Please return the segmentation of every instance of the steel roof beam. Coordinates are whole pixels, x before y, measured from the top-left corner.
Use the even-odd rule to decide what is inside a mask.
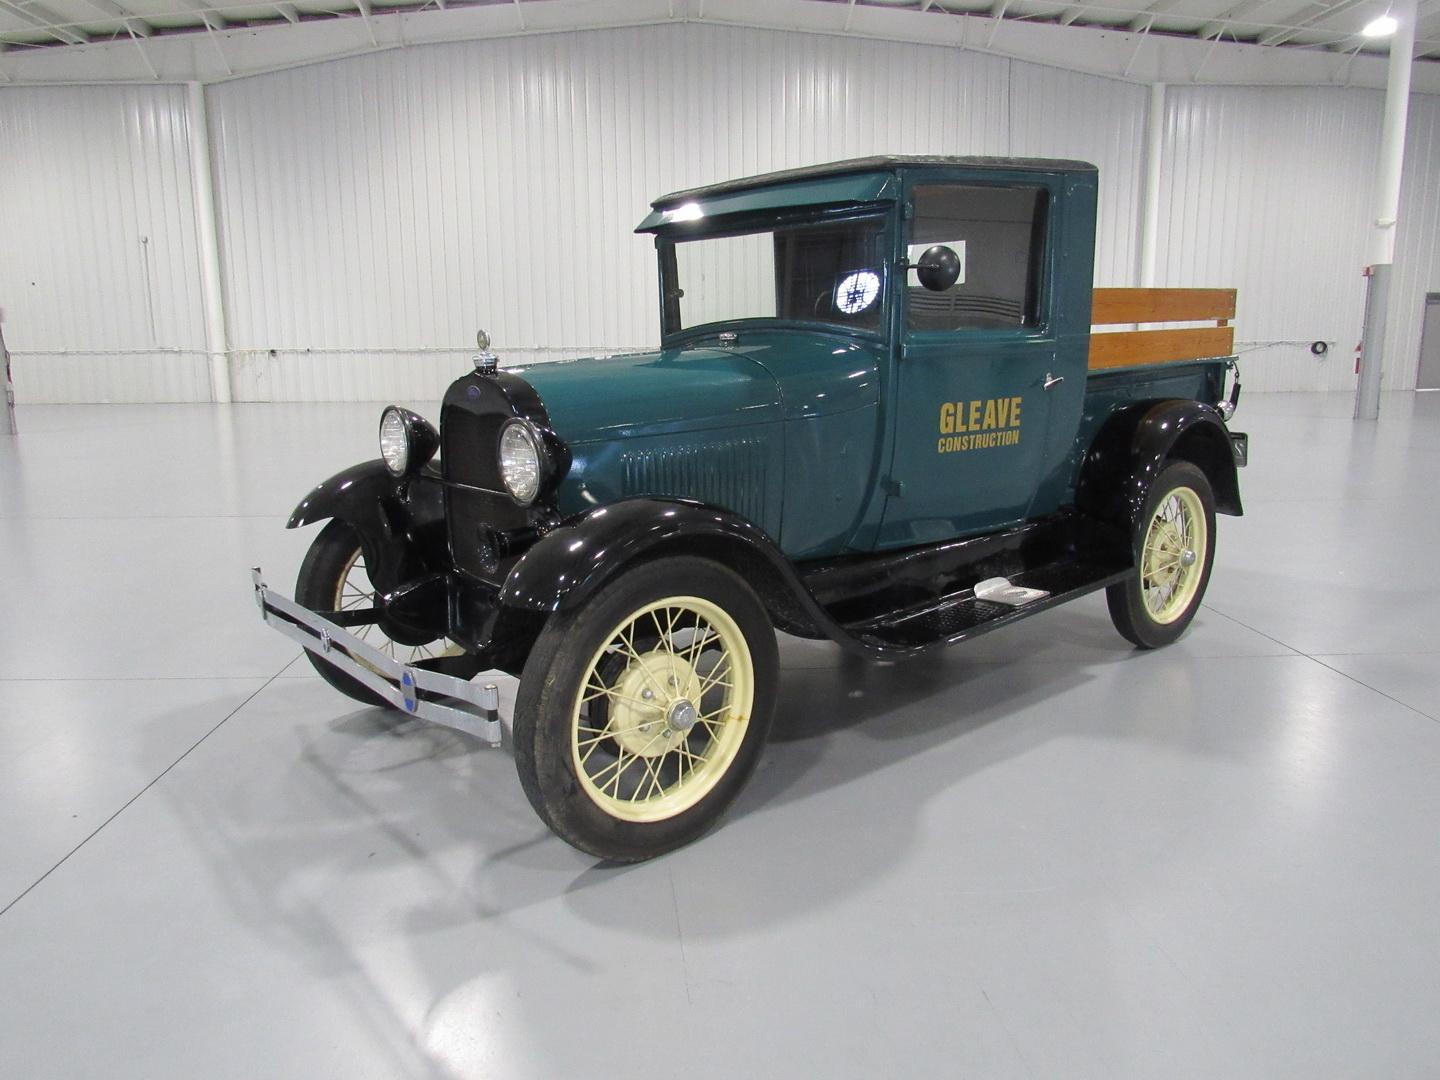
[[[1290,27],[1271,30],[1260,35],[1257,39],[1259,45],[1276,46],[1284,44],[1322,20],[1342,13],[1369,1],[1367,0],[1339,0],[1339,2],[1322,5],[1320,11],[1300,20]]]
[[[220,14],[214,11],[202,0],[177,0],[179,5],[187,10],[200,15],[206,27],[211,31],[223,30],[229,25],[226,19]]]
[[[39,3],[30,3],[26,8],[11,0],[0,0],[0,7],[32,26],[48,33],[65,44],[82,44],[91,41],[90,35],[81,28],[66,25],[66,20],[59,14]]]
[[[372,46],[379,48],[374,27],[371,22],[372,9],[370,0],[355,0],[356,6],[359,11],[367,32],[370,38]]]
[[[1171,11],[1182,4],[1185,0],[1157,0],[1148,7],[1136,13],[1135,18],[1128,24],[1127,29],[1131,32],[1147,31],[1152,28],[1157,16]]]
[[[98,11],[121,20],[122,24],[132,36],[143,37],[151,37],[155,29],[146,21],[112,0],[84,0],[88,5]]]
[[[848,16],[851,36],[984,51],[996,0],[969,0],[980,18],[929,18],[920,14],[921,0],[902,8],[893,4],[822,2],[815,0],[549,0],[519,5],[527,27],[519,29],[515,0],[486,3],[451,0],[442,20],[435,4],[396,11],[373,6],[368,28],[351,0],[327,10],[297,10],[295,24],[280,17],[294,0],[261,0],[257,7],[280,15],[237,34],[232,20],[223,33],[213,29],[222,20],[206,4],[234,4],[238,0],[190,0],[187,10],[213,14],[207,25],[213,48],[197,47],[195,35],[156,30],[139,52],[129,41],[98,40],[83,50],[45,47],[12,48],[3,55],[4,73],[17,83],[157,81],[153,71],[139,61],[147,53],[165,81],[216,81],[376,51],[431,43],[686,22],[838,36]],[[1140,38],[1108,29],[1066,28],[1018,15],[1015,0],[1003,12],[1005,38],[989,50],[1018,60],[1138,82],[1331,85],[1347,75],[1350,85],[1382,86],[1384,63],[1366,48],[1346,66],[1347,57],[1317,48],[1268,50],[1229,44],[1229,32],[1203,42],[1189,34],[1149,34]],[[1108,18],[1115,0],[1083,0],[1064,11],[1072,18]],[[1440,94],[1440,64],[1426,62],[1414,72],[1419,93]],[[1433,32],[1417,41],[1421,56],[1440,47]],[[959,13],[952,0],[934,0],[928,12]],[[1250,22],[1245,34],[1282,28],[1275,23]],[[1299,6],[1304,0],[1271,0],[1272,10]],[[23,30],[32,43],[48,30]],[[1222,0],[1231,9],[1256,0]],[[18,0],[0,0],[0,10],[12,10]],[[1343,39],[1321,28],[1310,36]],[[1051,19],[1062,12],[1058,5],[1043,8]],[[112,0],[133,10],[138,0]],[[1134,19],[1134,7],[1114,18]],[[165,5],[173,13],[186,0]],[[1134,0],[1136,6],[1164,0]]]
[[[1203,40],[1220,35],[1234,22],[1243,22],[1245,16],[1251,15],[1267,6],[1273,0],[1247,0],[1229,9],[1213,20],[1205,24],[1194,34]]]

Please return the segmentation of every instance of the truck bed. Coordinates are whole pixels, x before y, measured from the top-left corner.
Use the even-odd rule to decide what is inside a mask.
[[[1117,404],[1150,398],[1188,398],[1217,405],[1224,390],[1226,368],[1234,362],[1233,350],[1236,291],[1232,289],[1176,289],[1120,288],[1093,290],[1091,325],[1102,327],[1129,324],[1137,329],[1092,333],[1090,341],[1086,417],[1104,416]],[[1169,322],[1190,323],[1184,328],[1139,329]]]
[[[1104,413],[1110,412],[1103,406],[1151,398],[1190,398],[1214,405],[1220,401],[1223,391],[1226,369],[1235,357],[1216,357],[1090,370],[1087,379],[1087,413],[1094,411],[1093,406],[1101,406]]]

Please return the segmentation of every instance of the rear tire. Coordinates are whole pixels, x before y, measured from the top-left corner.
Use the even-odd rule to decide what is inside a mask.
[[[1204,473],[1190,462],[1176,461],[1164,467],[1151,485],[1134,532],[1135,571],[1128,579],[1107,589],[1106,597],[1112,621],[1121,635],[1140,648],[1151,649],[1170,644],[1182,635],[1201,605],[1214,559],[1215,507],[1212,488]]]
[[[651,858],[691,842],[712,827],[741,790],[757,764],[770,728],[778,676],[778,648],[766,609],[743,579],[724,566],[697,557],[675,557],[652,562],[623,573],[574,613],[555,615],[543,630],[525,665],[516,702],[514,736],[517,771],[531,805],[556,834],[581,851],[612,861],[631,862]]]

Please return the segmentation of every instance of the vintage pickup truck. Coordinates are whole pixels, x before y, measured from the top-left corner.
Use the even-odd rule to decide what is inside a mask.
[[[321,675],[343,693],[500,741],[497,689],[479,676],[496,669],[519,676],[512,737],[521,784],[541,819],[577,849],[615,861],[649,858],[696,838],[718,819],[754,769],[772,721],[779,671],[776,632],[829,640],[865,658],[908,658],[979,635],[1103,587],[1116,628],[1142,649],[1175,641],[1197,612],[1212,567],[1216,513],[1241,514],[1237,476],[1248,442],[1226,428],[1240,389],[1231,379],[1233,290],[1092,290],[1097,171],[1085,162],[958,157],[873,157],[759,176],[667,195],[639,225],[657,250],[662,347],[654,352],[500,370],[483,333],[474,367],[445,392],[437,429],[417,414],[392,405],[381,414],[378,457],[320,483],[296,508],[289,527],[327,521],[302,564],[293,601],[253,580],[264,619],[305,646]],[[1191,325],[1092,334],[1092,327],[1161,323]]]

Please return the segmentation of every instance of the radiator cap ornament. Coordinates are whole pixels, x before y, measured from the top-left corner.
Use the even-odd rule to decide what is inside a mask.
[[[478,351],[473,358],[474,367],[477,373],[483,376],[492,376],[496,374],[498,367],[498,357],[490,349],[491,342],[488,333],[482,329],[477,331],[476,339]]]

